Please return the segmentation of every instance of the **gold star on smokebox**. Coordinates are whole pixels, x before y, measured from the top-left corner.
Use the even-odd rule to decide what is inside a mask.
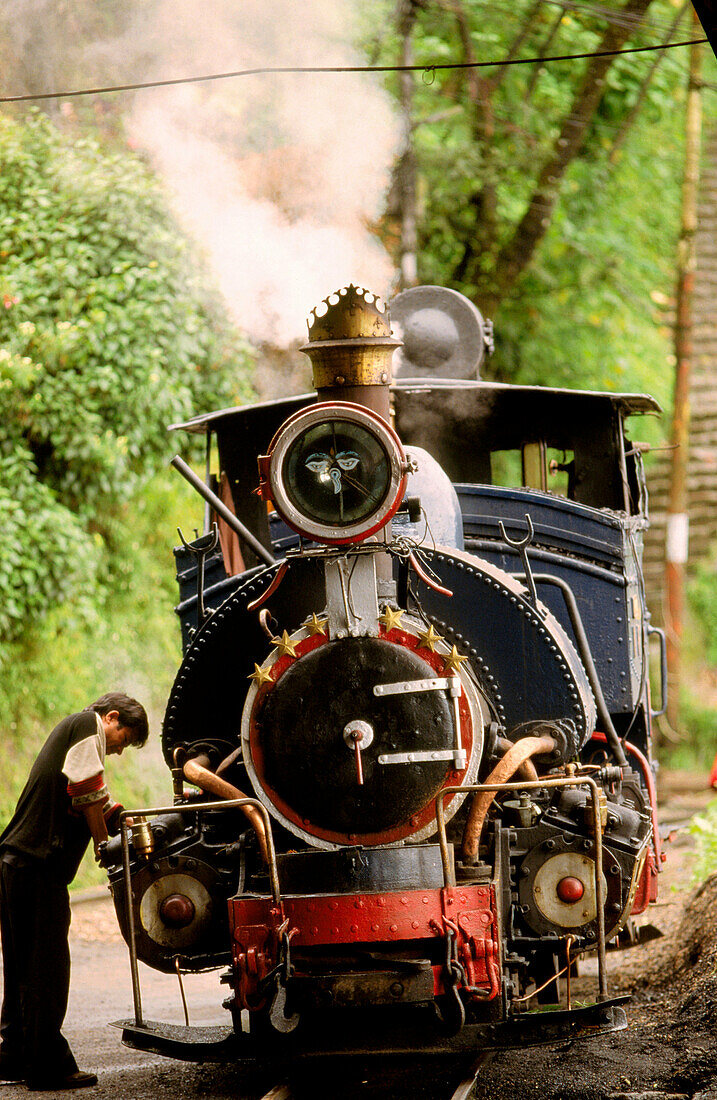
[[[310,636],[321,634],[326,634],[326,627],[328,623],[328,619],[325,618],[321,619],[313,612],[311,618],[304,624],[307,631]]]
[[[256,662],[254,666],[255,671],[248,676],[259,688],[264,684],[273,682],[271,671],[271,669],[262,669]]]
[[[430,624],[427,631],[418,634],[418,639],[420,644],[419,648],[426,648],[432,652],[436,652],[436,643],[444,640],[439,634],[434,631],[433,624]]]
[[[458,651],[455,645],[453,645],[451,651],[445,658],[444,669],[446,672],[451,671],[456,672],[460,667],[461,663],[467,661],[468,657],[461,655]]]
[[[296,651],[295,644],[291,639],[286,630],[284,630],[282,634],[281,638],[275,637],[271,639],[271,640],[278,650],[281,656],[288,655],[296,657]]]
[[[396,610],[386,606],[383,612],[379,617],[378,621],[385,627],[387,632],[400,626],[401,618],[404,613],[403,610]]]

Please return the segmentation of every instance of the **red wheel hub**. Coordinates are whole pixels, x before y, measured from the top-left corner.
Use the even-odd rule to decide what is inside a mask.
[[[583,898],[585,890],[584,884],[579,878],[572,876],[566,876],[559,881],[556,888],[557,895],[561,901],[567,904],[573,904],[579,901]]]
[[[190,898],[183,894],[171,894],[163,900],[159,908],[159,915],[166,926],[173,928],[183,928],[191,923],[195,915],[195,907]]]

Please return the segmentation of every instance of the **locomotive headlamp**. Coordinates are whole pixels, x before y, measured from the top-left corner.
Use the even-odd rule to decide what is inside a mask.
[[[398,437],[381,416],[369,409],[349,403],[331,402],[318,404],[298,413],[284,424],[272,441],[267,456],[260,456],[261,496],[272,500],[278,513],[293,530],[310,539],[333,545],[352,543],[366,538],[384,527],[399,507],[405,491],[408,463]]]

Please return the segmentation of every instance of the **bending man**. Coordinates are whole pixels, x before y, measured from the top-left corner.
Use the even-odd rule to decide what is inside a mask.
[[[80,1071],[61,1030],[67,1007],[70,976],[69,934],[70,916],[68,884],[72,881],[91,838],[95,849],[116,829],[120,805],[111,801],[104,780],[104,755],[120,754],[128,744],[142,746],[149,736],[146,712],[136,700],[119,693],[106,694],[82,712],[68,716],[53,729],[35,761],[12,818],[0,837],[0,920],[4,973],[4,994],[0,1024],[0,1080],[25,1081],[31,1091],[54,1091],[96,1085],[97,1075]]]

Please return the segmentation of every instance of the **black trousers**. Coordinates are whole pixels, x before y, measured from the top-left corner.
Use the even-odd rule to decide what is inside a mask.
[[[0,1023],[1,1055],[19,1063],[30,1078],[64,1076],[77,1071],[77,1064],[61,1031],[67,1007],[70,977],[70,959],[68,937],[70,922],[69,892],[65,883],[48,872],[42,861],[29,861],[19,866],[0,859],[0,922],[4,975],[4,992]]]

